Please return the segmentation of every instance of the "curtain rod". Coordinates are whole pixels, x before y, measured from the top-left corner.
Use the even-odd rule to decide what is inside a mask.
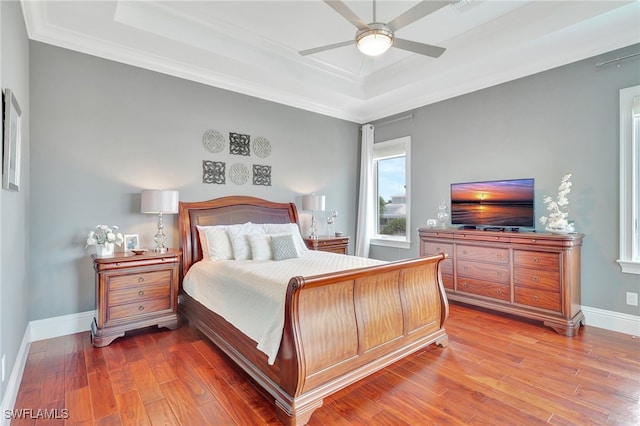
[[[413,113],[394,118],[384,121],[379,122],[374,124],[376,126],[380,126],[389,124],[408,119],[412,119],[413,117]]]
[[[634,53],[626,56],[617,58],[602,62],[598,63],[595,65],[597,68],[614,62],[618,62],[640,55],[640,52],[636,53]]]

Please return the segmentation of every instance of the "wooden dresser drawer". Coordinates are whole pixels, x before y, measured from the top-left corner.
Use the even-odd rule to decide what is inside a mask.
[[[508,264],[509,262],[509,249],[488,247],[484,247],[461,245],[456,245],[456,255],[458,259],[503,263]]]
[[[108,321],[112,321],[122,319],[136,317],[142,315],[146,315],[166,310],[171,310],[171,300],[167,296],[162,298],[140,301],[140,302],[114,306],[110,306],[109,309]]]
[[[559,271],[560,258],[558,253],[552,253],[518,250],[514,250],[514,267],[528,267],[555,271]]]
[[[426,242],[422,242],[422,252],[424,255],[446,253],[451,259],[453,254],[453,244]]]
[[[454,278],[453,274],[445,274],[443,271],[442,276],[443,285],[446,289],[450,289],[452,290],[455,288],[454,283]]]
[[[507,284],[501,284],[473,279],[474,278],[458,277],[457,291],[467,293],[478,295],[510,302],[510,286]]]
[[[533,307],[551,310],[558,312],[561,310],[560,305],[560,294],[557,292],[553,292],[541,290],[522,287],[516,287],[514,291],[514,298],[516,303]]]
[[[108,305],[117,305],[125,303],[138,302],[136,301],[158,298],[170,298],[171,294],[171,287],[170,282],[155,285],[153,284],[126,288],[115,290],[111,290],[108,295]]]
[[[560,275],[558,271],[536,269],[520,268],[516,267],[514,271],[514,283],[516,286],[532,288],[538,288],[542,290],[559,292],[561,288],[560,283]]]
[[[457,265],[458,277],[468,277],[503,284],[510,284],[510,269],[508,265],[501,265],[477,262],[458,260]]]
[[[170,282],[172,275],[172,269],[167,268],[167,269],[155,271],[134,273],[135,274],[117,275],[111,276],[108,281],[109,289],[111,290],[135,286],[154,284],[160,284]]]

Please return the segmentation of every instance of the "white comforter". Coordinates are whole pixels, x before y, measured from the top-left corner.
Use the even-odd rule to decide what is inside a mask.
[[[284,320],[284,305],[288,282],[292,276],[308,276],[382,264],[386,262],[366,258],[316,251],[305,251],[300,258],[277,261],[269,260],[262,261],[244,260],[213,261],[207,260],[199,261],[190,268],[183,281],[184,291],[209,309],[215,312],[256,342],[258,349],[267,355],[269,364],[273,364],[281,342]]]

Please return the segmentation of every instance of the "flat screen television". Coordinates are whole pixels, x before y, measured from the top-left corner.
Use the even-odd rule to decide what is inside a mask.
[[[473,227],[534,227],[535,220],[534,209],[534,178],[499,180],[478,182],[456,183],[451,184],[451,224]]]

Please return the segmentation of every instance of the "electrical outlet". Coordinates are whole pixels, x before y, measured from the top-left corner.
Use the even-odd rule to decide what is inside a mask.
[[[1,382],[4,382],[5,380],[5,370],[6,358],[6,354],[3,354],[1,360]]]
[[[638,306],[638,293],[627,292],[626,295],[626,301],[627,305]]]

